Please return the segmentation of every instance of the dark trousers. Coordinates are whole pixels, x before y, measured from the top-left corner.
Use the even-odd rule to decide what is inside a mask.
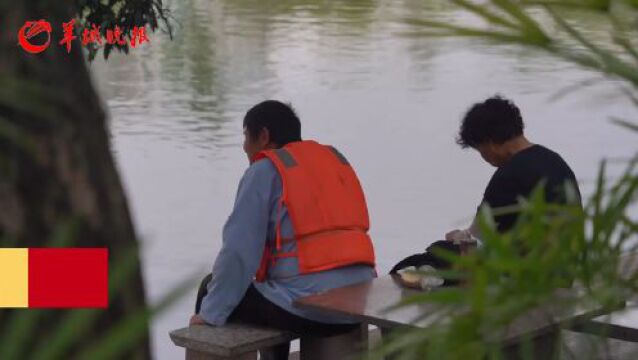
[[[306,319],[290,313],[274,304],[267,299],[251,284],[240,302],[228,318],[228,322],[239,323],[245,323],[288,331],[305,336],[316,336],[323,337],[336,335],[352,331],[357,328],[360,324],[326,324]],[[261,359],[268,360],[284,360],[288,359],[290,348],[290,343],[286,343],[269,348],[260,350]],[[202,299],[207,293],[207,285],[210,281],[213,275],[209,274],[203,280],[198,291],[195,311],[199,313]]]

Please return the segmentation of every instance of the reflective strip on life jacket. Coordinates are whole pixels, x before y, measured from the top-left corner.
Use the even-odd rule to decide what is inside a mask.
[[[282,148],[274,150],[274,152],[281,162],[286,168],[291,168],[297,165],[296,161],[294,159],[289,152]]]
[[[337,150],[337,149],[332,146],[328,146],[330,149],[341,162],[342,164],[350,166],[349,162],[347,160],[343,154]]]

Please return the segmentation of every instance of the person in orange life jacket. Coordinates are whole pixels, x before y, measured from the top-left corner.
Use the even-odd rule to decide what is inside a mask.
[[[293,302],[300,297],[311,295],[330,289],[369,280],[376,276],[373,246],[368,234],[369,222],[365,198],[358,179],[346,158],[336,148],[301,139],[301,123],[291,107],[278,101],[268,100],[256,105],[247,112],[244,121],[244,148],[250,163],[240,182],[232,212],[223,229],[223,245],[214,263],[212,273],[202,282],[191,324],[223,325],[228,322],[244,322],[312,335],[331,335],[351,330],[357,325],[349,319],[328,316],[294,307]],[[262,359],[288,358],[289,343],[261,352]]]

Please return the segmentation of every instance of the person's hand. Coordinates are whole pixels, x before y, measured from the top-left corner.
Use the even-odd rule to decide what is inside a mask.
[[[445,235],[446,241],[453,241],[455,244],[460,246],[460,254],[464,256],[478,246],[470,231],[466,229],[467,230],[454,230],[449,232]]]
[[[446,233],[445,238],[448,241],[452,241],[458,244],[458,243],[471,240],[471,236],[467,236],[469,235],[467,231],[468,230],[462,230],[456,229]]]
[[[207,324],[200,315],[196,314],[192,316],[190,320],[189,325],[205,325]]]

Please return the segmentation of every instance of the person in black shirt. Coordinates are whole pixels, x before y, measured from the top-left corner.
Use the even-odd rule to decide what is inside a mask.
[[[486,162],[498,168],[486,187],[481,205],[485,204],[494,209],[514,206],[518,204],[520,198],[528,198],[537,186],[543,182],[546,202],[564,204],[571,202],[581,203],[581,197],[575,175],[569,166],[559,154],[540,145],[531,143],[524,135],[524,124],[519,110],[514,103],[500,96],[495,96],[472,106],[462,121],[457,142],[463,148],[472,148],[478,151]],[[458,243],[473,242],[480,237],[476,219],[467,230],[455,230],[446,234],[446,239]],[[505,232],[512,228],[518,218],[516,212],[496,215],[494,219],[499,232]]]
[[[531,143],[523,133],[524,126],[520,111],[513,102],[496,95],[472,106],[463,119],[457,141],[463,148],[472,148],[478,151],[484,160],[497,168],[486,188],[479,210],[484,203],[494,209],[512,208],[516,206],[521,198],[528,198],[540,183],[544,186],[544,195],[547,202],[562,204],[574,202],[581,206],[580,194],[574,173],[560,155],[540,145]],[[389,274],[396,274],[403,269],[412,266],[418,268],[425,265],[441,270],[450,269],[453,265],[446,259],[439,256],[438,251],[442,251],[464,254],[474,247],[481,236],[475,216],[472,226],[464,230],[454,230],[446,234],[445,240],[436,241],[429,246],[424,253],[415,254],[402,260],[393,267]],[[517,221],[518,213],[511,211],[495,215],[494,221],[499,232],[505,232],[511,229]],[[453,286],[458,284],[458,279],[444,279],[443,286]]]

